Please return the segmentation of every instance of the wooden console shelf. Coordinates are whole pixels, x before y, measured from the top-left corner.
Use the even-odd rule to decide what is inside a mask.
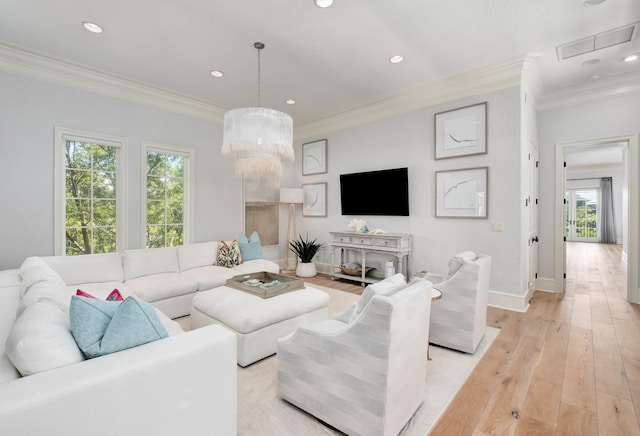
[[[403,234],[385,233],[375,234],[352,232],[330,232],[331,237],[332,265],[331,279],[340,278],[356,281],[360,281],[363,287],[365,283],[375,283],[381,279],[366,276],[366,257],[367,253],[378,253],[394,255],[397,259],[397,272],[402,272],[407,278],[409,275],[409,268],[410,258],[412,251],[412,242],[411,235],[407,234]],[[360,276],[350,275],[342,273],[340,267],[345,261],[345,254],[349,251],[354,251],[360,253],[360,263],[362,266],[362,272]],[[339,256],[335,257],[337,252],[339,252]]]

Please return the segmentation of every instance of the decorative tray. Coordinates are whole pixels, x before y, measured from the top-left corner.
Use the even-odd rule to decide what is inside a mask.
[[[304,281],[297,278],[287,276],[263,271],[254,273],[238,275],[231,278],[226,281],[226,286],[246,292],[264,298],[268,298],[292,291],[304,288]]]
[[[356,276],[361,276],[362,274],[362,269],[350,268],[343,266],[340,267],[340,268],[343,274],[351,275]],[[376,269],[372,267],[365,267],[365,275],[370,271],[374,269]]]

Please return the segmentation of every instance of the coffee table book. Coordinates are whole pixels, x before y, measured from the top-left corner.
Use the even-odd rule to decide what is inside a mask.
[[[299,279],[283,275],[263,271],[254,273],[238,275],[231,278],[226,281],[226,286],[236,289],[264,298],[268,298],[304,288],[304,281]],[[269,285],[275,281],[280,282],[275,284]]]

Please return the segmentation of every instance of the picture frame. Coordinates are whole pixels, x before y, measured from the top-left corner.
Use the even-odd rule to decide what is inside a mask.
[[[488,167],[481,167],[441,171],[436,171],[436,218],[474,218],[483,219],[488,218]]]
[[[434,114],[435,146],[435,160],[450,158],[483,154],[487,154],[487,102],[477,104]]]
[[[325,139],[308,143],[302,144],[302,175],[322,174],[327,173],[327,140]]]
[[[302,212],[302,216],[313,217],[327,217],[327,185],[326,181],[321,183],[303,184],[302,186],[304,197]]]

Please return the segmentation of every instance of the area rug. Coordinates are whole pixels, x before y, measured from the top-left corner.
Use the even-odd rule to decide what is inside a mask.
[[[255,363],[245,368],[238,367],[238,436],[301,435],[305,436],[340,435],[343,434],[301,410],[277,397],[276,358],[272,356]],[[475,354],[471,355],[431,345],[430,352],[432,360],[428,361],[426,377],[428,389],[426,399],[400,434],[404,436],[422,436],[428,434],[431,429],[497,335],[500,330],[489,327]],[[359,299],[357,295],[315,285],[330,295],[330,313],[338,312],[347,306],[350,302]]]

